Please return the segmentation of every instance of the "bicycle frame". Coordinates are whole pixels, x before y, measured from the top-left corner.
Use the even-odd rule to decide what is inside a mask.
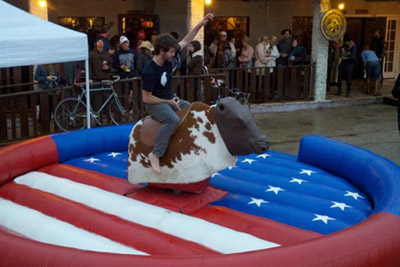
[[[118,94],[114,91],[114,90],[113,86],[107,87],[102,86],[101,88],[91,88],[89,89],[89,93],[93,92],[97,92],[101,91],[103,92],[108,91],[112,91],[112,92],[108,97],[97,111],[94,111],[91,105],[90,106],[90,113],[97,115],[104,109],[111,100],[113,98]],[[82,102],[83,97],[86,96],[86,91],[85,89],[81,87],[82,91],[82,93],[78,96],[78,100],[81,100]]]

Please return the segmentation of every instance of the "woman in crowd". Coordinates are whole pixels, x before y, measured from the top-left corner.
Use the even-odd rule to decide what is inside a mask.
[[[248,67],[252,67],[253,65],[252,59],[254,54],[254,50],[252,46],[251,48],[249,36],[248,38],[247,36],[243,38],[242,43],[242,47],[241,54],[238,59],[240,64],[240,67],[244,68]]]
[[[224,41],[223,43],[222,41],[222,51],[223,49],[222,57],[219,68],[234,68],[235,66],[235,59],[233,56],[232,52],[231,47],[228,41]]]
[[[267,51],[266,46],[268,42],[268,38],[267,36],[263,36],[259,38],[259,42],[255,50],[255,58],[254,67],[266,67],[267,61]],[[257,74],[259,74],[259,69],[257,69]],[[263,73],[264,75],[264,71],[263,69]]]
[[[145,65],[148,61],[152,59],[152,53],[154,50],[153,44],[149,41],[143,41],[139,47],[140,51],[140,53],[137,60],[137,72],[140,77],[142,74],[142,70]]]
[[[299,39],[297,38],[293,38],[292,43],[292,48],[289,57],[289,64],[296,65],[300,65],[305,64],[307,55],[307,52],[305,48],[300,44],[299,43]]]
[[[188,74],[191,75],[201,75],[202,73],[203,60],[203,56],[201,50],[201,45],[199,41],[195,40],[190,43],[189,59],[187,64]]]
[[[202,69],[204,60],[203,57],[201,49],[201,45],[199,41],[195,40],[190,43],[189,58],[187,65],[186,65],[188,72],[189,75],[201,75],[202,73]],[[198,78],[194,78],[194,100],[197,101],[198,99]]]
[[[266,46],[267,56],[268,54],[267,61],[267,66],[270,67],[270,72],[273,72],[273,68],[271,68],[276,66],[276,61],[280,56],[280,54],[276,45],[278,40],[276,36],[272,36],[269,42]]]

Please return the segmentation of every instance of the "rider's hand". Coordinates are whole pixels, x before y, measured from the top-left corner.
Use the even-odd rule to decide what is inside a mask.
[[[201,22],[201,23],[204,27],[210,20],[213,20],[214,16],[215,15],[211,13],[207,13],[209,14],[206,14],[203,18]]]
[[[175,110],[179,110],[179,99],[176,97],[173,98],[169,100],[168,99],[168,104]]]
[[[124,69],[128,66],[127,65],[123,64],[119,67],[123,70],[126,70]]]

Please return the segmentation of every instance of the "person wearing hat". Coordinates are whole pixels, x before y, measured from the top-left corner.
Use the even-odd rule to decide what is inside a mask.
[[[130,48],[130,44],[129,39],[125,36],[121,36],[119,40],[120,46],[120,50],[117,51],[114,56],[113,65],[121,79],[132,78],[136,76],[136,71],[137,55],[136,51]],[[131,82],[129,82],[129,90],[131,96],[132,94],[133,86]],[[123,95],[125,91],[125,83],[121,83],[121,89]]]
[[[137,61],[137,72],[139,76],[142,76],[142,72],[143,68],[147,62],[147,61],[151,60],[153,55],[152,53],[154,50],[153,44],[149,41],[143,41],[141,45],[138,47],[140,51]]]
[[[157,37],[154,44],[154,55],[152,59],[148,61],[143,69],[142,82],[142,97],[145,109],[153,118],[161,122],[161,126],[157,134],[154,144],[153,150],[147,155],[154,173],[161,174],[160,159],[165,153],[168,147],[170,138],[178,127],[180,120],[175,111],[181,109],[190,104],[189,102],[178,98],[173,93],[171,83],[173,72],[172,60],[175,55],[179,55],[180,51],[190,44],[201,28],[214,18],[213,14],[209,13],[204,16],[200,23],[195,26],[179,43],[171,34],[162,34]]]
[[[218,68],[219,66],[220,68],[220,63],[222,59],[223,49],[222,44],[226,41],[228,41],[227,34],[225,31],[221,31],[219,34],[219,41],[216,43],[214,42],[210,45],[209,50],[212,51],[216,51],[214,54],[214,67]],[[229,42],[229,46],[230,45],[233,58],[236,58],[236,50],[235,45],[231,42]]]

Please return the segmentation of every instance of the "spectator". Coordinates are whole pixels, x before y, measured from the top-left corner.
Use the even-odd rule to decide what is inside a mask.
[[[191,75],[202,75],[203,58],[201,50],[201,45],[199,41],[195,40],[191,42],[190,47],[189,56],[189,60],[187,64],[188,74]]]
[[[36,70],[35,73],[35,80],[39,82],[39,89],[44,90],[51,89],[59,87],[59,85],[61,78],[59,68],[59,64],[49,64],[45,65],[38,65]],[[48,118],[51,119],[51,115],[53,111],[53,92],[48,93],[48,103],[49,105]],[[40,103],[39,122],[41,122],[42,114],[43,103],[38,102]]]
[[[234,68],[235,66],[235,59],[232,52],[231,47],[228,41],[224,41],[223,43],[222,41],[222,49],[223,51],[221,60],[219,68]]]
[[[203,59],[201,48],[201,45],[199,41],[195,40],[190,43],[189,54],[189,59],[187,65],[186,65],[188,72],[189,75],[202,75]],[[194,94],[194,100],[197,101],[198,99],[198,78],[194,78],[194,88],[193,86]]]
[[[338,78],[338,73],[339,65],[341,60],[340,55],[340,49],[341,43],[340,45],[340,40],[338,40],[330,42],[330,50],[328,60],[329,67],[327,68],[329,69],[328,76],[328,81],[330,86],[337,86]]]
[[[149,41],[144,41],[139,47],[140,51],[141,51],[138,57],[137,62],[137,72],[140,77],[142,74],[142,70],[147,61],[151,60],[153,54],[152,54],[154,50],[153,44]]]
[[[370,49],[369,45],[366,45],[363,52],[361,52],[361,57],[363,61],[363,63],[367,76],[367,85],[366,94],[367,94],[371,93],[369,91],[372,86],[371,82],[374,75],[375,96],[381,95],[380,90],[380,74],[381,72],[379,59],[373,50],[370,50]]]
[[[398,106],[398,124],[399,134],[400,132],[400,74],[399,74],[396,80],[395,85],[392,91],[392,93],[393,97],[397,98]]]
[[[212,67],[218,67],[215,62],[216,57],[218,48],[218,40],[216,37],[211,43],[208,48],[209,53],[210,55],[210,59],[209,66]]]
[[[218,43],[213,42],[212,45],[214,47],[210,47],[210,50],[213,51],[215,50],[216,52],[214,54],[214,66],[216,67],[220,66],[220,62],[222,59],[223,48],[222,47],[222,43],[228,40],[228,37],[226,32],[225,31],[221,31],[219,34],[219,39]],[[236,49],[234,44],[230,42],[229,43],[232,53],[232,55],[235,59],[236,55]]]
[[[380,67],[381,73],[380,71],[381,84],[382,86],[383,80],[383,62],[385,54],[385,42],[384,38],[381,34],[381,30],[379,29],[375,29],[374,33],[374,37],[371,43],[371,47],[370,45],[371,50],[373,50],[378,58],[380,63]]]
[[[134,46],[137,53],[138,54],[140,54],[140,50],[139,48],[143,41],[145,40],[146,36],[146,35],[144,30],[139,30],[137,33],[137,38],[136,45]]]
[[[253,65],[253,61],[252,61],[254,53],[254,49],[251,46],[249,42],[250,41],[249,37],[244,37],[242,41],[242,47],[241,54],[238,59],[242,68],[252,67]]]
[[[267,66],[270,67],[270,72],[273,72],[273,68],[271,67],[275,67],[277,59],[280,57],[280,53],[279,52],[276,44],[277,42],[277,38],[276,36],[272,36],[269,42],[266,46],[267,56]]]
[[[345,78],[347,82],[347,86],[346,97],[350,97],[351,87],[351,81],[354,64],[356,57],[357,49],[356,45],[347,34],[345,34],[343,40],[343,44],[340,50],[341,63],[340,63],[339,67],[338,82],[336,95],[340,95],[341,94],[342,82],[343,78]]]
[[[281,33],[282,39],[278,42],[277,47],[280,54],[280,56],[277,63],[278,66],[287,66],[289,61],[290,60],[288,60],[292,45],[291,32],[292,31],[288,29],[284,29]]]
[[[136,51],[130,48],[130,44],[129,39],[125,36],[120,36],[120,50],[115,53],[113,61],[113,66],[117,71],[119,76],[123,79],[132,78],[136,76],[137,56]],[[132,82],[129,82],[129,95],[133,97],[133,86]],[[121,84],[121,91],[123,95],[125,92],[125,84],[123,81]]]
[[[110,54],[104,50],[104,45],[102,39],[98,39],[95,44],[95,48],[89,53],[89,71],[90,71],[89,75],[90,79],[94,81],[95,82],[99,82],[103,80],[108,80],[109,78],[109,72],[112,67],[112,59]]]
[[[174,57],[173,56],[171,63],[172,61],[173,71],[175,75],[176,73],[176,72],[180,70],[182,66],[182,62],[180,57],[180,53],[181,51],[177,52],[179,53],[176,53]],[[176,32],[171,32],[170,35],[176,40],[178,40],[179,36]]]
[[[255,58],[254,67],[266,67],[267,61],[267,51],[266,46],[268,42],[269,41],[267,36],[263,36],[259,38],[259,42],[255,49]],[[260,70],[258,68],[257,70],[257,74],[260,74]],[[264,76],[264,69],[262,69],[262,73]]]
[[[111,33],[111,29],[109,25],[108,24],[104,24],[101,29],[100,33],[96,38],[95,42],[95,47],[98,39],[102,40],[104,45],[102,46],[104,47],[103,50],[107,52],[111,49],[111,45],[109,40],[108,38],[110,37]],[[116,51],[111,50],[111,54],[112,53]],[[95,49],[97,47],[93,48]]]
[[[155,38],[156,39],[157,38],[157,34],[153,33],[155,34],[152,34],[150,40],[154,47]]]
[[[292,47],[289,58],[289,64],[298,65],[300,65],[305,64],[307,55],[306,49],[300,44],[299,45],[299,40],[298,38],[294,38],[292,41]]]

